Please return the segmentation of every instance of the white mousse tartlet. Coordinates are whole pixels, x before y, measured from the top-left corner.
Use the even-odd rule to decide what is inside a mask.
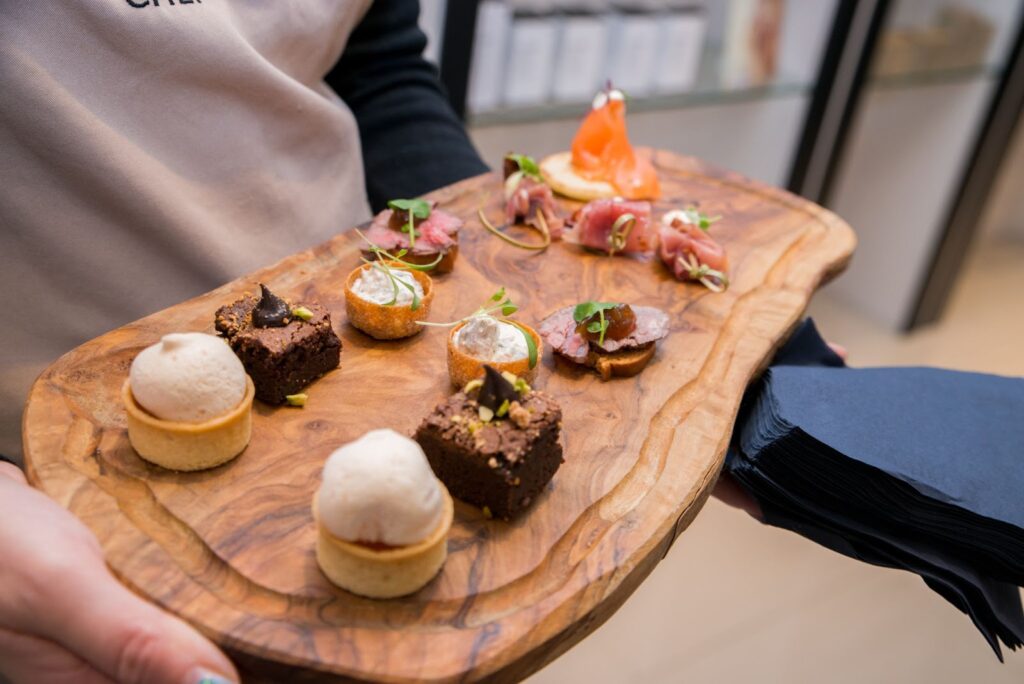
[[[217,466],[237,456],[248,444],[251,433],[251,410],[255,390],[240,361],[222,339],[203,333],[178,333],[165,335],[158,343],[143,350],[134,360],[122,391],[127,414],[129,442],[144,460],[172,470],[191,471]]]
[[[485,364],[493,367],[500,372],[505,371],[524,378],[529,383],[536,377],[537,359],[541,353],[541,338],[537,332],[521,323],[515,323],[488,315],[474,315],[452,329],[448,342],[448,369],[453,384],[461,388],[469,381],[483,376]],[[527,336],[532,338],[537,353],[532,359]]]
[[[434,474],[421,448],[415,441],[388,429],[372,431],[333,452],[324,466],[321,485],[315,497],[313,507],[318,530],[316,553],[319,566],[332,583],[354,593],[371,598],[390,598],[413,593],[427,584],[438,572],[446,559],[448,534],[453,520],[453,502],[445,487]]]
[[[432,279],[424,272],[417,270],[408,270],[393,262],[377,261],[365,264],[350,274],[345,284],[346,309],[349,321],[356,328],[376,339],[398,339],[414,335],[422,329],[415,321],[428,317],[433,297]]]

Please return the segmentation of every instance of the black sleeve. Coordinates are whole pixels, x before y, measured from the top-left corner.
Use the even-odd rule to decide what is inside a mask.
[[[486,171],[487,167],[471,143],[462,124],[445,97],[435,68],[422,57],[427,39],[418,26],[419,0],[376,0],[354,30],[340,59],[325,79],[353,111],[359,127],[368,195],[374,211],[380,210],[389,199],[417,196],[431,190]]]

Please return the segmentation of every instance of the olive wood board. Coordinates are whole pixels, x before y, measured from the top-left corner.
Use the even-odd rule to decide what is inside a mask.
[[[359,240],[353,231],[205,294],[94,339],[58,359],[33,385],[22,431],[30,481],[82,519],[98,536],[113,572],[134,591],[184,618],[229,651],[250,681],[514,681],[532,673],[587,635],[613,613],[661,559],[700,509],[718,477],[742,393],[799,320],[815,288],[845,267],[856,245],[853,231],[836,215],[792,194],[669,152],[649,151],[664,188],[654,214],[696,202],[705,213],[723,215],[711,232],[729,251],[731,286],[723,294],[675,281],[657,259],[602,256],[559,241],[544,252],[525,252],[484,231],[476,215],[482,206],[493,222],[502,222],[502,183],[495,173],[469,179],[427,196],[465,221],[454,273],[437,277],[431,320],[452,321],[469,314],[502,284],[520,308],[515,318],[534,326],[559,307],[591,299],[657,306],[671,314],[671,332],[641,375],[603,382],[593,373],[557,359],[545,348],[535,386],[555,396],[562,406],[565,462],[537,501],[513,523],[486,519],[478,509],[458,503],[446,564],[437,578],[414,596],[384,601],[359,598],[331,585],[317,568],[311,503],[325,459],[335,448],[373,428],[390,427],[408,435],[450,388],[445,365],[446,329],[429,328],[413,338],[395,342],[375,342],[346,323],[342,283],[359,263]],[[210,471],[180,474],[145,464],[130,448],[119,391],[134,355],[170,331],[213,331],[214,311],[256,287],[260,281],[297,304],[314,298],[329,308],[343,344],[340,367],[310,386],[305,408],[255,406],[251,444],[236,460]],[[526,229],[514,229],[524,240],[539,237]]]

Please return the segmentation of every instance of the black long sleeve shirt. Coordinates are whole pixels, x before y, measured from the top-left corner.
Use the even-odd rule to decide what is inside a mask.
[[[379,210],[392,198],[417,196],[434,189],[486,171],[487,167],[473,146],[461,122],[450,105],[441,86],[436,68],[422,57],[427,38],[417,25],[419,6],[418,0],[376,0],[354,31],[340,59],[325,80],[354,112],[359,128],[369,201],[374,210]]]

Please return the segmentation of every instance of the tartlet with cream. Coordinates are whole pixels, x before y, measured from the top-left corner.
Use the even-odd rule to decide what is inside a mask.
[[[232,459],[244,450],[251,436],[251,412],[255,389],[242,364],[224,341],[214,336],[201,333],[166,334],[159,342],[143,350],[133,361],[128,378],[121,389],[126,409],[129,441],[140,457],[149,462],[175,471],[192,471],[215,467]]]
[[[351,273],[346,280],[345,289],[346,310],[349,322],[358,329],[376,339],[384,340],[399,339],[412,336],[422,330],[417,321],[428,316],[434,295],[432,278],[421,270],[395,260],[379,260],[365,264]]]
[[[540,335],[530,327],[508,318],[519,309],[506,294],[506,289],[502,287],[490,296],[486,302],[470,315],[452,322],[418,321],[419,325],[450,328],[447,344],[447,363],[451,382],[458,387],[484,375],[484,365],[490,365],[500,372],[505,371],[531,381],[536,377],[538,361],[542,352],[542,340]]]
[[[447,556],[447,538],[454,516],[453,502],[446,488],[434,474],[420,446],[414,441],[391,430],[373,430],[333,452],[324,466],[321,486],[314,498],[313,511],[317,526],[316,557],[321,570],[332,583],[353,593],[372,598],[393,598],[418,591],[437,575]]]
[[[523,378],[528,382],[533,382],[537,372],[537,361],[542,344],[541,337],[535,330],[521,323],[483,314],[473,316],[455,326],[450,332],[447,347],[447,358],[449,374],[454,385],[460,388],[471,380],[484,376],[484,365],[490,365],[500,372],[507,372]],[[528,339],[532,339],[533,345],[532,353]]]

